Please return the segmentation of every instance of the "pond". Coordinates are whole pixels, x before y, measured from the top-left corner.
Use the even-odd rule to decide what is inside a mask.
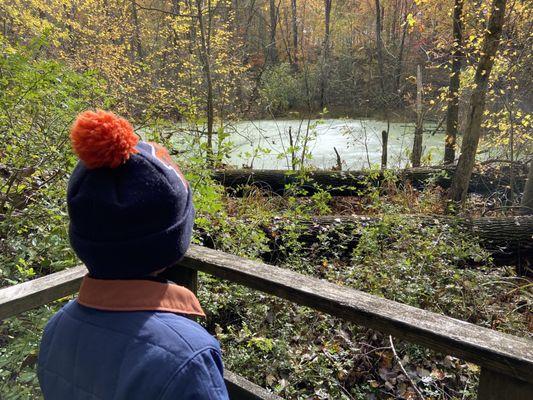
[[[258,169],[285,169],[290,167],[290,136],[295,147],[302,149],[306,133],[308,137],[308,147],[311,157],[304,162],[317,168],[328,169],[338,164],[334,148],[337,150],[342,160],[342,169],[353,170],[379,165],[381,161],[381,132],[387,129],[386,121],[367,119],[327,119],[325,120],[261,120],[237,122],[228,129],[233,147],[230,156],[229,163],[236,167],[250,167]],[[390,122],[388,149],[388,166],[402,168],[409,164],[409,155],[412,148],[414,133],[414,123]],[[442,161],[444,145],[444,133],[434,133],[435,125],[425,125],[423,144],[423,159],[428,163],[436,163]],[[297,150],[295,155],[301,160],[301,150]]]

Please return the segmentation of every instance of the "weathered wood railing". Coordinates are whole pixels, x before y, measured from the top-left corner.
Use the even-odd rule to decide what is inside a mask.
[[[501,333],[462,321],[378,297],[284,269],[193,245],[180,265],[185,268],[175,270],[174,280],[195,290],[197,283],[197,270],[253,288],[329,314],[424,346],[428,348],[458,357],[481,366],[481,375],[478,394],[478,400],[533,400],[533,341]],[[39,306],[77,291],[82,277],[86,272],[85,267],[77,267],[0,290],[0,320]],[[238,376],[228,373],[226,380],[232,399],[275,399],[276,397]]]

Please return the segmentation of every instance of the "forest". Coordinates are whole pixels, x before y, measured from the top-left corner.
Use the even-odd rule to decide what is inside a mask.
[[[78,160],[70,145],[69,130],[78,113],[88,109],[107,109],[129,120],[140,138],[164,145],[190,182],[195,204],[194,244],[315,278],[515,336],[533,345],[533,34],[533,3],[521,0],[0,0],[0,312],[3,304],[2,290],[81,265],[69,244],[66,199],[67,182]],[[205,328],[221,342],[225,367],[284,399],[405,399],[476,400],[480,376],[478,365],[288,301],[200,272],[197,293],[206,313]],[[68,295],[23,313],[0,320],[0,400],[42,399],[35,369],[42,329],[51,316],[74,296]]]

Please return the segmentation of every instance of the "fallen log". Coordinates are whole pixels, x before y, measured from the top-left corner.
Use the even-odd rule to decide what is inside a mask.
[[[377,186],[383,183],[385,179],[394,176],[402,183],[410,182],[415,188],[420,189],[428,184],[432,184],[446,189],[450,186],[455,166],[445,166],[441,167],[423,167],[399,170],[392,170],[380,171],[374,170],[352,171],[334,171],[320,170],[307,172],[304,180],[297,172],[286,170],[227,169],[214,171],[213,178],[218,182],[226,187],[231,188],[234,195],[241,196],[245,193],[247,186],[253,186],[279,194],[284,194],[288,189],[300,195],[310,195],[316,192],[318,188],[328,190],[333,196],[346,196],[359,195],[361,190],[371,185]],[[497,191],[503,194],[509,193],[511,175],[508,169],[491,169],[481,172],[473,172],[468,192],[483,194],[489,194]],[[515,171],[514,186],[514,191],[523,192],[527,172],[524,172],[522,167],[518,166]],[[304,193],[293,189],[304,189]]]
[[[461,218],[445,216],[402,215],[399,220],[414,220],[423,226],[435,226],[442,225],[455,226],[477,237],[482,247],[490,252],[497,264],[507,264],[512,263],[516,265],[520,273],[531,273],[531,260],[533,260],[533,216],[490,217],[470,218]],[[361,235],[361,229],[374,226],[383,221],[383,216],[367,216],[354,215],[350,216],[318,216],[311,219],[307,219],[286,221],[281,219],[273,221],[271,225],[262,227],[271,241],[270,246],[272,250],[270,257],[276,258],[278,250],[283,244],[284,237],[283,233],[289,225],[298,227],[299,236],[298,240],[310,248],[318,243],[326,237],[334,244],[337,238],[344,237],[340,257],[350,257],[358,243]]]

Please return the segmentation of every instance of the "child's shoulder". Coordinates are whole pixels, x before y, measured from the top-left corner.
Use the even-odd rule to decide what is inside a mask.
[[[165,312],[156,312],[151,319],[154,324],[154,329],[161,335],[171,338],[175,344],[181,345],[186,344],[194,352],[203,350],[207,348],[212,348],[213,350],[220,351],[220,347],[218,341],[210,334],[198,323],[188,318],[183,316]]]

